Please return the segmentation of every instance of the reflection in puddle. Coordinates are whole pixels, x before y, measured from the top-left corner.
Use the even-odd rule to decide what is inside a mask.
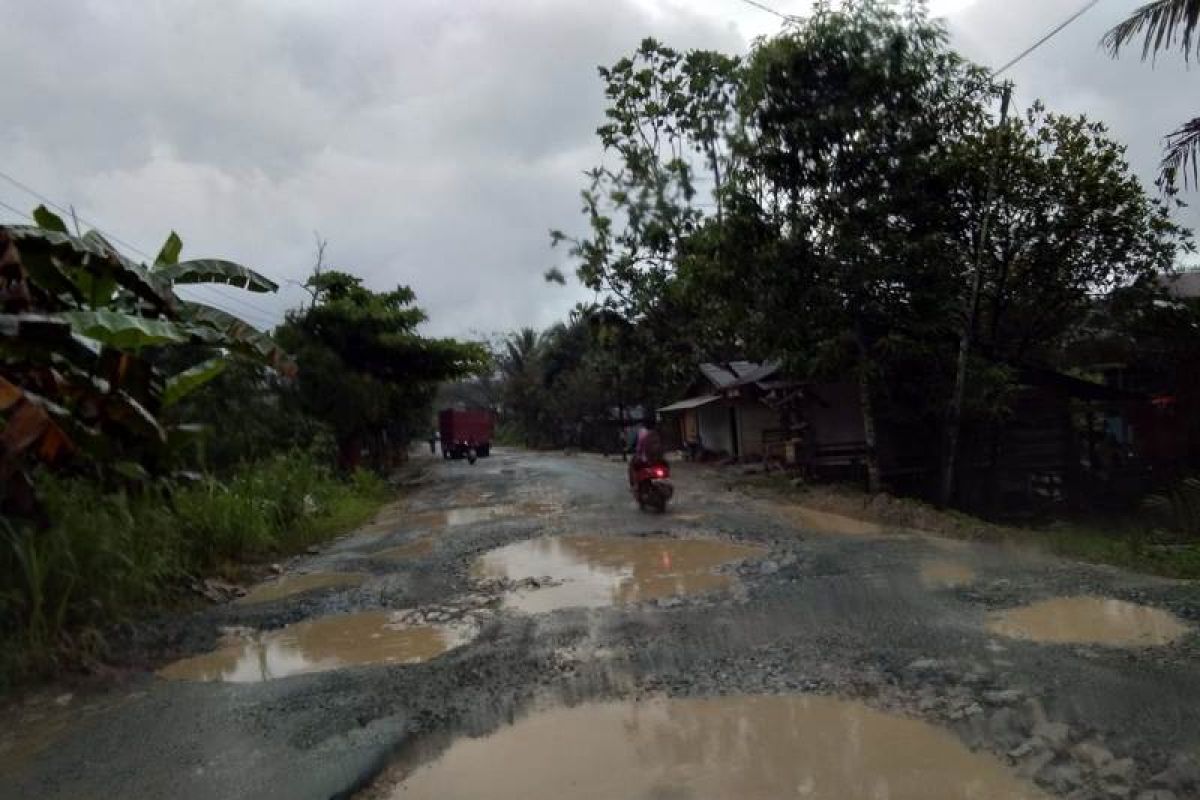
[[[1153,608],[1108,598],[1081,596],[1048,600],[994,614],[989,620],[987,627],[993,633],[1010,637],[1052,643],[1100,644],[1131,647],[1162,645],[1175,641],[1190,632],[1188,626],[1172,614]]]
[[[785,509],[786,515],[801,529],[819,533],[853,535],[878,535],[884,533],[884,528],[876,523],[853,518],[830,512],[822,511],[804,506],[790,506]]]
[[[1018,780],[995,760],[968,750],[947,732],[918,721],[885,715],[858,703],[817,696],[752,696],[592,704],[534,714],[485,738],[459,739],[435,762],[409,769],[398,763],[390,778],[402,780],[388,796],[396,800],[481,797],[532,800],[543,798],[677,798],[691,800],[795,797],[828,800],[928,800],[932,798],[969,798],[973,800],[1013,800],[1044,797],[1037,789]]]
[[[515,506],[507,505],[493,505],[491,506],[483,506],[452,508],[444,512],[445,525],[451,527],[475,524],[492,520],[502,517],[514,515],[517,511]]]
[[[517,581],[528,578],[550,577],[560,585],[515,592],[506,597],[506,606],[530,613],[539,613],[567,607],[596,607],[637,602],[674,595],[693,594],[725,589],[732,585],[733,577],[713,573],[718,566],[765,554],[764,548],[714,540],[690,539],[685,540],[663,537],[565,536],[521,541],[485,554],[476,562],[473,573],[476,578],[504,578]]]
[[[160,670],[160,676],[172,679],[236,682],[257,682],[299,674],[324,671],[356,665],[382,663],[408,664],[428,660],[466,642],[471,637],[467,629],[436,626],[404,626],[394,622],[390,612],[375,611],[324,617],[305,621],[250,638],[239,637],[228,641],[216,651],[175,662]]]
[[[355,573],[307,573],[303,574],[285,575],[275,580],[255,586],[250,592],[235,602],[242,604],[254,604],[270,602],[317,589],[358,586],[366,580],[368,576]]]
[[[432,550],[433,540],[426,538],[422,538],[405,543],[405,544],[373,552],[368,554],[370,558],[386,560],[404,560],[428,555]]]
[[[921,581],[928,588],[951,588],[966,585],[972,582],[976,575],[972,568],[960,562],[941,559],[934,559],[921,562],[919,574]]]

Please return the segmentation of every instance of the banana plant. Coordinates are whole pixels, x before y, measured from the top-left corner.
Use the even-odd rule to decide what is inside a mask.
[[[182,299],[174,290],[181,284],[220,283],[259,293],[277,291],[276,284],[245,266],[221,259],[180,260],[182,240],[172,231],[151,266],[128,259],[96,231],[73,237],[62,220],[43,206],[34,211],[35,226],[0,226],[0,511],[29,515],[37,509],[29,470],[39,462],[51,469],[86,465],[109,477],[147,476],[164,465],[169,445],[189,433],[188,426],[163,426],[159,413],[220,374],[231,358],[247,358],[287,374],[296,369],[285,352],[267,335],[221,309]],[[204,357],[176,374],[164,374],[155,355],[167,348],[186,346]]]

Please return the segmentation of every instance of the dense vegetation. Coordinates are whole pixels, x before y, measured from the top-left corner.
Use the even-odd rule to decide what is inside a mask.
[[[654,406],[683,390],[700,360],[779,360],[794,377],[854,376],[861,388],[869,484],[878,486],[873,435],[878,428],[902,430],[940,456],[939,476],[927,482],[932,499],[951,503],[959,493],[955,463],[960,429],[992,430],[997,449],[1023,369],[1032,366],[1061,373],[1084,374],[1100,347],[1153,360],[1176,394],[1189,392],[1185,372],[1200,326],[1195,304],[1167,299],[1161,281],[1193,247],[1189,233],[1172,221],[1168,200],[1147,193],[1102,124],[1033,106],[1010,112],[1008,89],[948,48],[945,30],[919,10],[868,1],[817,9],[809,19],[759,43],[745,60],[709,51],[679,52],[651,39],[601,74],[608,102],[598,136],[605,160],[587,176],[582,234],[552,233],[554,242],[565,244],[579,280],[598,293],[596,306],[578,311],[565,327],[513,336],[501,353],[507,379],[500,388],[509,422],[526,440],[557,439],[577,421],[619,404]]]
[[[437,384],[479,368],[485,355],[477,346],[422,338],[415,328],[424,317],[407,287],[377,294],[344,272],[320,272],[309,281],[313,303],[292,312],[274,338],[218,309],[183,299],[173,290],[178,284],[218,282],[257,292],[275,291],[275,283],[241,265],[214,259],[179,261],[183,242],[172,232],[153,265],[138,264],[122,255],[96,232],[73,237],[59,218],[39,207],[36,227],[0,226],[0,564],[0,637],[8,658],[0,672],[7,674],[63,656],[77,657],[103,647],[103,629],[116,618],[146,604],[178,598],[187,584],[214,572],[236,571],[238,563],[294,550],[360,521],[386,498],[386,471],[402,458],[417,421],[424,425]],[[364,451],[372,473],[358,469]]]

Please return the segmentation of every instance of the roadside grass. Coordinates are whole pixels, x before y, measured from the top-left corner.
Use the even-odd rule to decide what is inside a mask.
[[[893,527],[923,532],[948,538],[1017,545],[1059,556],[1172,578],[1200,579],[1200,542],[1167,542],[1142,519],[1134,516],[1088,520],[1058,520],[1039,526],[1015,526],[991,522],[957,511],[939,509],[918,500],[882,494],[871,496],[856,487],[838,484],[809,484],[794,486],[781,474],[742,476],[737,482],[745,489],[816,509]]]
[[[194,484],[134,495],[106,492],[90,481],[39,476],[39,487],[52,525],[40,530],[0,520],[0,688],[104,654],[103,628],[143,610],[187,602],[192,580],[213,575],[239,577],[246,565],[292,553],[356,527],[370,518],[392,495],[386,482],[364,470],[342,479],[304,452],[277,456],[239,469],[223,480],[207,478]]]

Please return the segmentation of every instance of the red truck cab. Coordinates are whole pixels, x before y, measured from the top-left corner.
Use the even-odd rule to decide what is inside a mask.
[[[471,452],[480,457],[488,457],[494,430],[494,420],[491,411],[480,409],[465,410],[457,409],[443,409],[438,414],[439,432],[443,457],[447,459],[465,457]]]

